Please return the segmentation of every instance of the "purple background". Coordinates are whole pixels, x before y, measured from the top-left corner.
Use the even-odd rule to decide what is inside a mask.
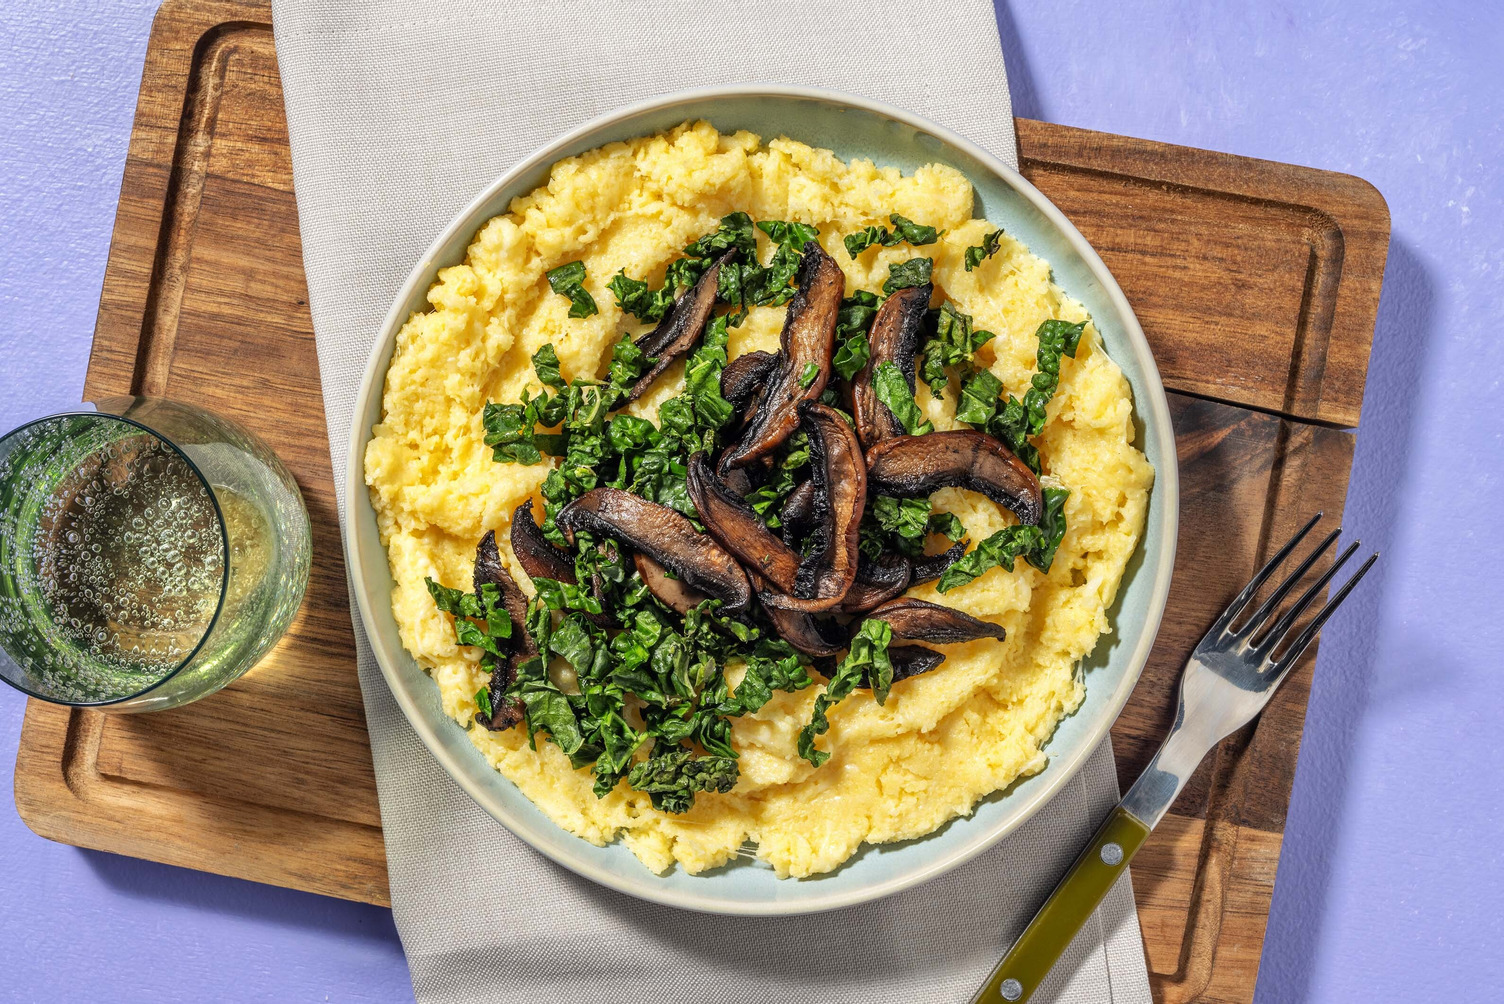
[[[1353,173],[1372,181],[1389,201],[1394,229],[1348,506],[1347,526],[1386,557],[1324,636],[1259,985],[1260,1002],[1479,1000],[1504,984],[1504,801],[1501,679],[1504,511],[1500,504],[1504,295],[1504,69],[1504,18],[1492,4],[1279,2],[1259,5],[1081,0],[1052,4],[999,1],[999,20],[1018,115]],[[120,1000],[399,1000],[412,994],[388,911],[58,845],[33,836],[8,807],[0,810],[0,994],[19,1000],[81,999],[101,994]],[[154,0],[9,0],[0,13],[0,429],[78,402]],[[7,805],[23,705],[20,695],[0,687],[0,799]],[[945,79],[943,66],[933,71],[948,86],[983,88],[986,82]]]

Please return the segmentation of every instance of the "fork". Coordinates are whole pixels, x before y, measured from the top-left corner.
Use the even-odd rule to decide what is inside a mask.
[[[1323,517],[1320,511],[1279,550],[1230,603],[1196,647],[1181,678],[1177,713],[1171,731],[1149,765],[1104,823],[975,997],[971,1004],[1021,1004],[1028,1001],[1174,801],[1202,759],[1220,741],[1252,720],[1265,706],[1329,618],[1378,559],[1373,553],[1301,630],[1296,630],[1297,621],[1361,544],[1355,541],[1276,620],[1275,613],[1285,598],[1342,533],[1340,527],[1329,534],[1246,618],[1242,616],[1263,586]]]

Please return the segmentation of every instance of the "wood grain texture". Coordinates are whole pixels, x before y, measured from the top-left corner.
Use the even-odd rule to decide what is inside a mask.
[[[369,902],[388,902],[380,819],[355,669],[327,443],[269,13],[261,3],[167,0],[151,35],[85,393],[163,393],[231,415],[269,440],[298,478],[314,520],[314,572],[308,599],[288,635],[265,662],[223,692],[183,709],[144,716],[107,716],[31,702],[23,730],[15,783],[17,806],[30,827],[52,839]],[[1168,727],[1182,661],[1218,609],[1302,516],[1318,507],[1339,515],[1352,455],[1352,437],[1336,428],[1356,424],[1389,230],[1383,202],[1368,185],[1350,177],[1019,120],[1022,169],[1086,233],[1120,281],[1152,341],[1171,394],[1182,476],[1182,524],[1169,612],[1143,679],[1113,730],[1121,784],[1131,783]],[[1260,719],[1208,758],[1135,863],[1133,876],[1156,1000],[1251,1001],[1313,663],[1310,655]]]

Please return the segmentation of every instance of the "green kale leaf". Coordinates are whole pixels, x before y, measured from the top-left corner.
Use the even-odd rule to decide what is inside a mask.
[[[887,296],[900,289],[917,286],[930,282],[933,265],[933,259],[916,257],[889,266],[889,277],[882,286],[882,292]]]
[[[917,246],[932,244],[938,239],[939,233],[934,227],[920,225],[897,213],[892,213],[889,218],[894,230],[874,225],[844,237],[843,242],[850,258],[855,258],[869,247],[876,246],[892,247],[904,242]]]
[[[543,384],[556,390],[563,390],[567,387],[567,383],[562,376],[560,370],[560,364],[555,351],[551,343],[546,343],[532,357],[532,362],[536,375]]]
[[[894,415],[909,435],[923,435],[934,431],[934,425],[923,417],[915,401],[907,381],[895,363],[886,360],[878,365],[873,377],[874,390],[877,397]]]
[[[797,742],[797,749],[800,756],[819,768],[831,755],[815,748],[814,740],[829,731],[827,710],[845,698],[866,679],[880,705],[885,702],[891,686],[893,669],[887,651],[891,638],[891,627],[882,620],[864,620],[852,640],[850,649],[832,673],[825,691],[816,698],[811,720],[800,732]]]
[[[1048,572],[1066,530],[1064,505],[1069,492],[1062,489],[1044,488],[1044,512],[1039,526],[1014,525],[994,533],[944,572],[937,585],[938,592],[944,593],[970,582],[992,568],[1000,566],[1011,573],[1016,558],[1022,556],[1041,571]]]
[[[1059,320],[1046,320],[1038,329],[1037,371],[1031,379],[1031,385],[1021,401],[1009,396],[1003,406],[985,421],[985,430],[1003,442],[1037,473],[1041,469],[1038,451],[1028,440],[1043,431],[1046,419],[1046,406],[1058,387],[1061,356],[1074,357],[1085,326],[1084,322],[1070,323]]]
[[[701,791],[728,792],[734,787],[739,774],[736,760],[725,756],[697,756],[690,748],[674,745],[665,752],[655,751],[653,756],[632,767],[627,779],[631,788],[650,794],[654,807],[664,812],[683,813],[692,807],[696,793]]]
[[[850,380],[866,365],[870,357],[870,345],[868,334],[880,302],[875,294],[858,289],[852,296],[843,299],[837,314],[837,348],[833,358],[832,367],[843,379]]]
[[[975,351],[996,336],[992,332],[973,328],[973,320],[948,302],[943,304],[935,315],[935,332],[928,337],[921,351],[919,368],[921,378],[928,383],[934,396],[941,399],[948,384],[947,367],[964,367],[968,374]]]
[[[1005,231],[998,229],[985,235],[981,244],[968,247],[964,254],[964,269],[969,272],[980,265],[983,261],[996,253],[1000,247],[1000,241]]]
[[[606,284],[614,296],[618,307],[626,313],[632,314],[642,321],[653,323],[661,320],[675,301],[675,289],[667,284],[655,290],[646,281],[630,278],[623,268]]]
[[[554,292],[570,299],[571,307],[568,316],[574,318],[583,318],[598,313],[598,307],[592,296],[584,287],[583,283],[586,276],[586,270],[583,262],[575,261],[550,270],[545,274],[550,286]]]
[[[939,234],[935,227],[920,225],[897,213],[892,213],[889,218],[894,228],[894,236],[903,241],[913,246],[922,246],[934,243],[938,238]]]

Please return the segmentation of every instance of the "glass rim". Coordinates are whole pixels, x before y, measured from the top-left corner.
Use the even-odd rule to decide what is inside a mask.
[[[204,646],[218,623],[228,592],[231,556],[224,514],[212,486],[198,466],[180,447],[164,434],[135,419],[101,410],[94,404],[94,410],[70,409],[31,420],[0,436],[0,445],[38,425],[68,418],[103,418],[133,426],[164,444],[182,459],[207,492],[219,531],[221,550],[223,557],[221,579],[214,612],[196,644],[170,672],[139,690],[123,696],[98,701],[62,701],[37,693],[30,688],[1,675],[4,682],[31,698],[70,708],[102,708],[120,704],[146,695],[170,681],[192,663]],[[12,662],[17,661],[0,645],[0,652]],[[142,395],[124,395],[141,401]]]

